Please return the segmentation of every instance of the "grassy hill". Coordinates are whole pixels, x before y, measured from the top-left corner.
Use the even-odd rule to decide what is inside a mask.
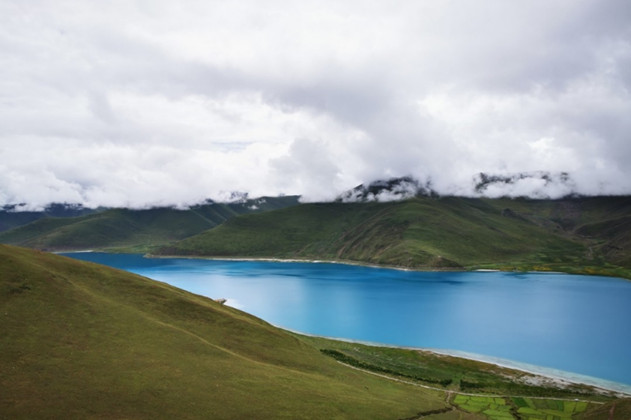
[[[211,203],[192,207],[186,210],[180,210],[172,208],[156,208],[144,210],[112,209],[78,217],[45,217],[19,227],[0,233],[0,243],[17,245],[46,250],[67,250],[113,248],[131,248],[137,251],[145,251],[153,246],[188,237],[218,225],[237,215],[275,209],[298,204],[296,195],[285,197],[267,197],[236,203]]]
[[[40,211],[21,211],[19,205],[7,205],[0,208],[0,232],[21,226],[45,217],[75,217],[100,211],[102,209],[90,209],[77,205],[62,204],[56,203],[48,206]]]
[[[369,418],[398,418],[411,416],[418,412],[445,408],[446,404],[439,393],[389,381],[347,368],[291,335],[247,314],[161,283],[120,271],[34,251],[0,245],[0,306],[2,317],[0,340],[0,418]]]
[[[507,413],[529,412],[533,415],[559,415],[567,418],[592,412],[605,413],[614,403],[621,414],[628,413],[628,401],[595,395],[587,386],[560,390],[517,383],[525,374],[475,362],[407,350],[380,348],[296,335],[274,327],[259,319],[209,299],[129,273],[37,251],[0,245],[0,397],[0,418],[22,419],[55,418],[190,418],[239,419],[243,418],[386,419],[390,418],[467,419],[506,418]],[[457,392],[466,386],[475,392],[515,392],[521,395],[551,395],[571,397],[566,401],[517,397],[470,397]],[[453,391],[449,392],[421,387],[428,384]],[[575,402],[574,397],[609,403]]]
[[[161,249],[157,253],[164,255],[193,255],[197,256],[295,258],[343,260],[417,268],[456,268],[553,269],[629,276],[631,235],[631,197],[600,197],[557,200],[501,199],[479,199],[456,197],[419,197],[410,200],[384,203],[326,203],[306,204],[267,213],[234,218],[219,226]]]

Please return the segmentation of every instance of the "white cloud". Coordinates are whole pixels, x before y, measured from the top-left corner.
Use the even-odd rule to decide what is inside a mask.
[[[287,193],[302,194],[309,199],[329,199],[361,182],[402,175],[430,178],[441,193],[471,194],[472,176],[479,172],[568,171],[575,180],[578,193],[631,193],[631,141],[631,92],[631,6],[624,0],[501,1],[463,2],[404,1],[393,4],[375,1],[195,1],[114,1],[103,3],[62,0],[55,2],[5,0],[0,7],[0,203],[27,202],[35,206],[52,201],[80,201],[88,205],[183,205],[233,191],[249,191],[251,195]],[[532,178],[515,187],[522,191],[539,191]]]

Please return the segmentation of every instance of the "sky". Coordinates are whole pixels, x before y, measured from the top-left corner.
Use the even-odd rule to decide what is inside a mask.
[[[34,210],[51,202],[81,203],[87,206],[146,207],[164,205],[187,206],[207,199],[224,200],[234,191],[248,192],[250,196],[300,194],[307,201],[328,200],[358,184],[391,177],[412,176],[443,194],[473,195],[477,173],[504,174],[550,172],[556,180],[566,171],[572,181],[543,183],[536,176],[486,193],[497,195],[532,195],[556,197],[573,192],[584,194],[631,194],[631,3],[627,0],[401,0],[396,2],[343,0],[233,0],[109,0],[0,0],[0,204],[23,203]]]

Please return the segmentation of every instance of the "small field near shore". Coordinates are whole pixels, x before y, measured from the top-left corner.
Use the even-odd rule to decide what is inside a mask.
[[[549,419],[568,420],[572,419],[575,415],[583,413],[587,410],[589,403],[582,401],[569,401],[545,399],[538,399],[522,397],[517,397],[509,398],[460,395],[456,395],[452,402],[467,412],[484,414],[491,420],[511,420],[517,418],[524,420],[545,420]]]

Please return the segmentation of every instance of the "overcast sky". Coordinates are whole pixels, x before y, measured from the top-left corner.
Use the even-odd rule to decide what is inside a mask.
[[[412,175],[443,193],[472,194],[474,176],[480,172],[502,174],[529,171],[568,172],[577,193],[631,194],[631,2],[627,0],[402,0],[397,2],[326,0],[277,1],[53,0],[0,0],[0,204],[25,202],[34,207],[51,202],[79,202],[89,206],[187,205],[208,198],[220,199],[235,190],[252,195],[301,194],[308,200],[325,200],[360,183],[396,176]],[[568,185],[548,185],[550,196],[568,193]],[[519,194],[542,187],[534,181],[519,187]]]

